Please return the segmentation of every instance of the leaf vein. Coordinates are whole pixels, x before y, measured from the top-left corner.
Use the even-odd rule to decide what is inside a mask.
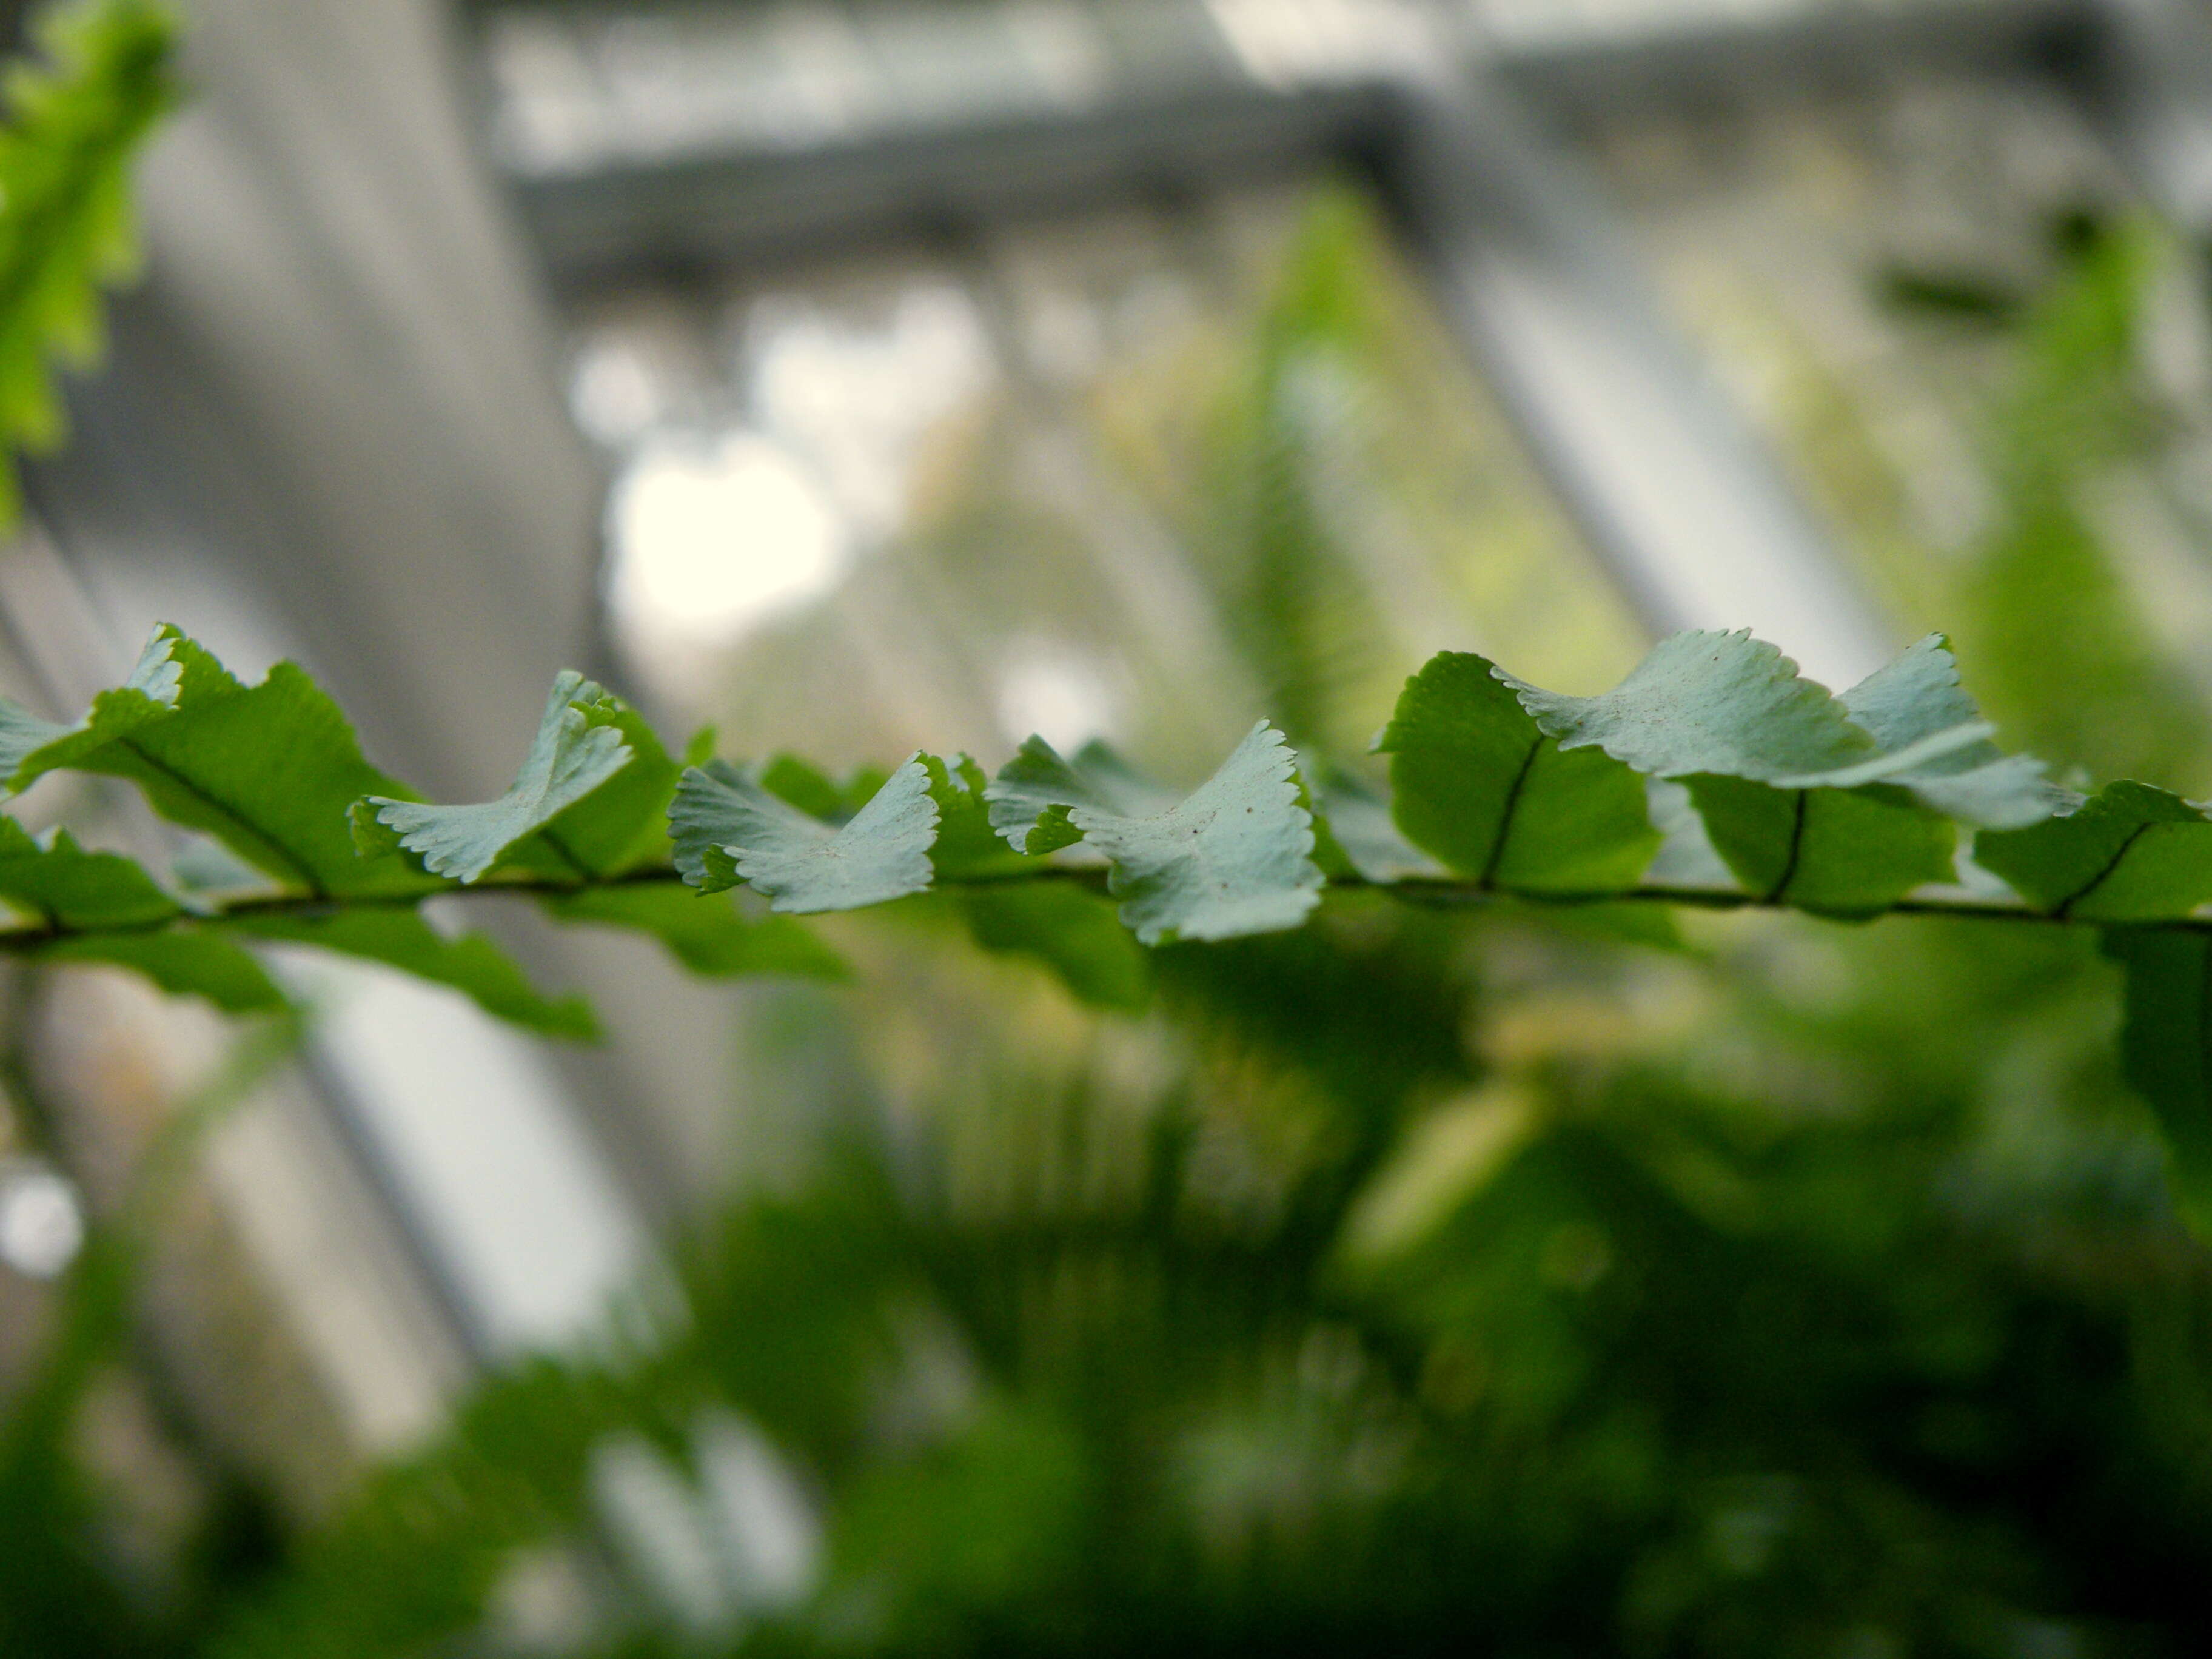
[[[1510,840],[1519,801],[1546,739],[1540,731],[1528,750],[1505,793],[1498,833],[1488,853],[1478,884],[1485,890],[1495,890],[1496,878]]]
[[[287,864],[316,898],[327,901],[333,896],[305,858],[234,804],[222,799],[193,779],[154,757],[133,738],[127,736],[116,739],[117,744],[149,768],[241,829]]]
[[[1796,792],[1790,837],[1780,877],[1764,897],[1769,904],[1781,902],[1796,876],[1801,859],[1810,794],[1810,790],[1802,789]]]
[[[2130,850],[2151,826],[2148,822],[2135,826],[2106,862],[2086,884],[2063,899],[2051,913],[2056,918],[2065,919],[2077,902],[2087,896],[2114,874]]]

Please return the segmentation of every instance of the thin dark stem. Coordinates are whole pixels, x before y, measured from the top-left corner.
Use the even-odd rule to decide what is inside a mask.
[[[429,896],[500,895],[556,898],[604,889],[681,884],[682,876],[672,867],[654,866],[583,883],[526,872],[489,877],[471,886],[447,884],[400,893],[351,896],[283,890],[204,896],[197,912],[126,927],[87,927],[62,923],[0,927],[0,954],[24,954],[76,938],[157,933],[173,927],[204,927],[253,916],[319,915],[343,910],[410,908]],[[1579,907],[1597,904],[1663,904],[1716,910],[1781,910],[1793,908],[1772,896],[1723,889],[1647,884],[1619,891],[1540,892],[1486,886],[1479,881],[1439,878],[1382,884],[1349,876],[1330,883],[1332,889],[1376,891],[1407,902],[1445,907],[1476,906],[1509,900],[1544,907]],[[2029,908],[2017,902],[1944,896],[1902,899],[1887,907],[1887,914],[2069,926],[2068,916]],[[1107,871],[1098,866],[1048,865],[1042,867],[940,879],[937,886],[951,890],[988,888],[1044,879],[1105,892]],[[2212,915],[2132,925],[2212,934]]]

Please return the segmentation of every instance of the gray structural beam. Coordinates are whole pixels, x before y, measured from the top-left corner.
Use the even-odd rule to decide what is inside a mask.
[[[517,179],[520,209],[556,284],[573,293],[648,270],[711,271],[767,266],[1150,193],[1321,168],[1368,147],[1389,128],[1396,101],[1388,88],[1368,87],[1281,93],[1234,83],[1202,93],[1146,100],[1048,118],[1020,118],[866,139],[795,154],[756,151],[698,155]]]
[[[1969,75],[2077,62],[2111,31],[2112,6],[2105,0],[1920,0],[1894,6],[1841,3],[1690,8],[1690,19],[1675,24],[1651,17],[1604,32],[1562,32],[1476,43],[1469,53],[1533,103],[1557,113],[1588,109],[1611,114],[1694,98],[1717,98],[1734,102],[1843,94],[1904,65],[1923,76]]]
[[[2075,64],[2077,84],[2102,118],[2117,150],[2160,214],[2199,240],[2212,234],[2212,14],[2194,0],[2110,0],[2102,11],[2103,26]]]
[[[147,277],[117,302],[106,366],[70,385],[71,441],[27,477],[35,511],[84,595],[107,660],[82,669],[112,684],[155,620],[176,622],[250,677],[280,655],[301,659],[353,714],[372,760],[444,799],[490,799],[513,777],[558,668],[592,661],[602,476],[563,405],[561,333],[532,253],[472,128],[462,40],[438,0],[191,0],[186,10],[191,100],[157,138],[141,174]],[[319,1045],[329,1117],[418,1245],[422,1281],[477,1352],[508,1351],[582,1328],[635,1273],[647,1217],[700,1196],[716,1163],[690,1127],[726,1117],[727,994],[696,984],[649,949],[532,927],[533,917],[493,915],[547,982],[585,989],[605,1014],[615,1041],[598,1054],[532,1048],[441,994],[338,975]],[[303,1213],[345,1213],[307,1193]]]
[[[103,373],[72,386],[73,441],[32,474],[38,507],[122,629],[156,613],[207,631],[244,663],[271,648],[301,653],[358,716],[376,750],[427,787],[454,792],[501,788],[551,677],[587,640],[599,480],[592,455],[566,421],[558,386],[557,333],[496,182],[477,158],[441,9],[427,0],[361,6],[337,0],[198,0],[187,9],[190,102],[155,141],[140,175],[148,278],[117,301],[115,348]]]
[[[1386,175],[1408,233],[1426,256],[1441,301],[1569,509],[1654,630],[1747,628],[1784,646],[1815,678],[1845,686],[1887,662],[1897,645],[1765,447],[1673,328],[1638,275],[1633,253],[1583,181],[1534,136],[1507,88],[1474,83],[1407,94]]]

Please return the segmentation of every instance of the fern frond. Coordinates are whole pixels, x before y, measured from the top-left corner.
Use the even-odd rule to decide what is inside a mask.
[[[1790,909],[1853,921],[1893,913],[2109,927],[2142,1010],[2179,1008],[2147,978],[2212,939],[2212,817],[2168,792],[2124,781],[2085,799],[2052,788],[2037,760],[1999,750],[1938,636],[1839,696],[1802,677],[1782,653],[1743,634],[1686,634],[1662,642],[1613,691],[1592,698],[1544,692],[1473,653],[1443,653],[1411,679],[1377,746],[1391,757],[1393,800],[1327,775],[1316,787],[1279,732],[1261,721],[1201,787],[1179,797],[1094,744],[1069,762],[1032,737],[992,780],[969,757],[922,755],[842,787],[788,757],[758,768],[671,754],[632,708],[577,674],[560,676],[516,785],[495,803],[426,805],[368,763],[337,707],[292,664],[246,687],[182,634],[163,629],[129,681],[65,727],[0,702],[0,751],[14,787],[64,767],[128,779],[163,817],[217,839],[269,882],[228,892],[173,892],[137,864],[0,823],[0,896],[21,918],[0,930],[0,952],[116,962],[232,1009],[270,1006],[279,996],[242,942],[301,943],[378,961],[461,990],[496,1015],[557,1036],[592,1035],[588,1009],[538,992],[486,939],[446,937],[418,909],[428,897],[477,891],[534,896],[556,921],[631,928],[657,938],[695,972],[839,975],[839,960],[790,918],[947,893],[980,945],[1042,960],[1081,999],[1118,1008],[1141,1005],[1153,979],[1141,947],[1231,940],[1298,930],[1330,890],[1370,889],[1429,907],[1492,902]],[[2203,1032],[2142,1012],[2129,1024],[2131,1073],[2156,1080],[2162,1111],[2212,1116],[2212,1096],[2176,1104],[2174,1078],[2205,1072],[2146,1054],[2203,1046]],[[742,886],[786,915],[761,917],[715,896]],[[2176,1165],[2212,1194],[2212,1165]]]

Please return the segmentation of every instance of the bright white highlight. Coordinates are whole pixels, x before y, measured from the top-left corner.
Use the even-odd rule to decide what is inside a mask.
[[[1064,755],[1072,754],[1089,740],[1109,736],[1117,723],[1121,701],[1104,665],[1088,655],[1029,641],[1012,647],[1000,683],[998,709],[1001,728],[1010,742],[1018,743],[1034,732]]]
[[[579,354],[568,383],[570,408],[579,425],[596,441],[611,446],[633,442],[659,418],[670,398],[647,353],[635,341],[617,336],[590,341]]]
[[[849,566],[852,547],[843,521],[805,468],[783,447],[755,434],[738,432],[711,443],[662,441],[639,451],[616,489],[610,510],[615,561],[611,580],[612,603],[651,641],[700,647],[726,647],[774,617],[790,613],[832,590]]]
[[[1429,9],[1408,0],[1206,0],[1206,10],[1252,78],[1278,89],[1358,79],[1378,70],[1431,70],[1444,57]]]
[[[696,1479],[641,1436],[627,1431],[602,1443],[593,1451],[591,1478],[595,1498],[614,1542],[665,1610],[696,1633],[728,1639],[761,1616],[784,1611],[804,1601],[819,1583],[823,1548],[822,1525],[810,1498],[778,1450],[747,1419],[711,1407],[694,1423],[691,1438]]]
[[[58,1277],[74,1261],[83,1243],[85,1223],[74,1187],[58,1172],[28,1164],[0,1173],[0,1261],[27,1277],[46,1281]]]
[[[317,1042],[349,1091],[361,1130],[407,1200],[473,1328],[495,1357],[561,1348],[600,1334],[619,1294],[636,1287],[649,1263],[648,1243],[539,1049],[483,1014],[459,994],[362,963],[305,959],[288,951],[286,959],[319,1002]]]
[[[869,320],[825,310],[807,299],[787,296],[757,306],[750,328],[750,405],[759,424],[817,466],[837,503],[863,539],[875,544],[897,534],[910,520],[913,477],[920,454],[941,423],[973,404],[991,385],[997,373],[984,321],[967,293],[949,283],[932,283],[906,289],[885,314]]]

